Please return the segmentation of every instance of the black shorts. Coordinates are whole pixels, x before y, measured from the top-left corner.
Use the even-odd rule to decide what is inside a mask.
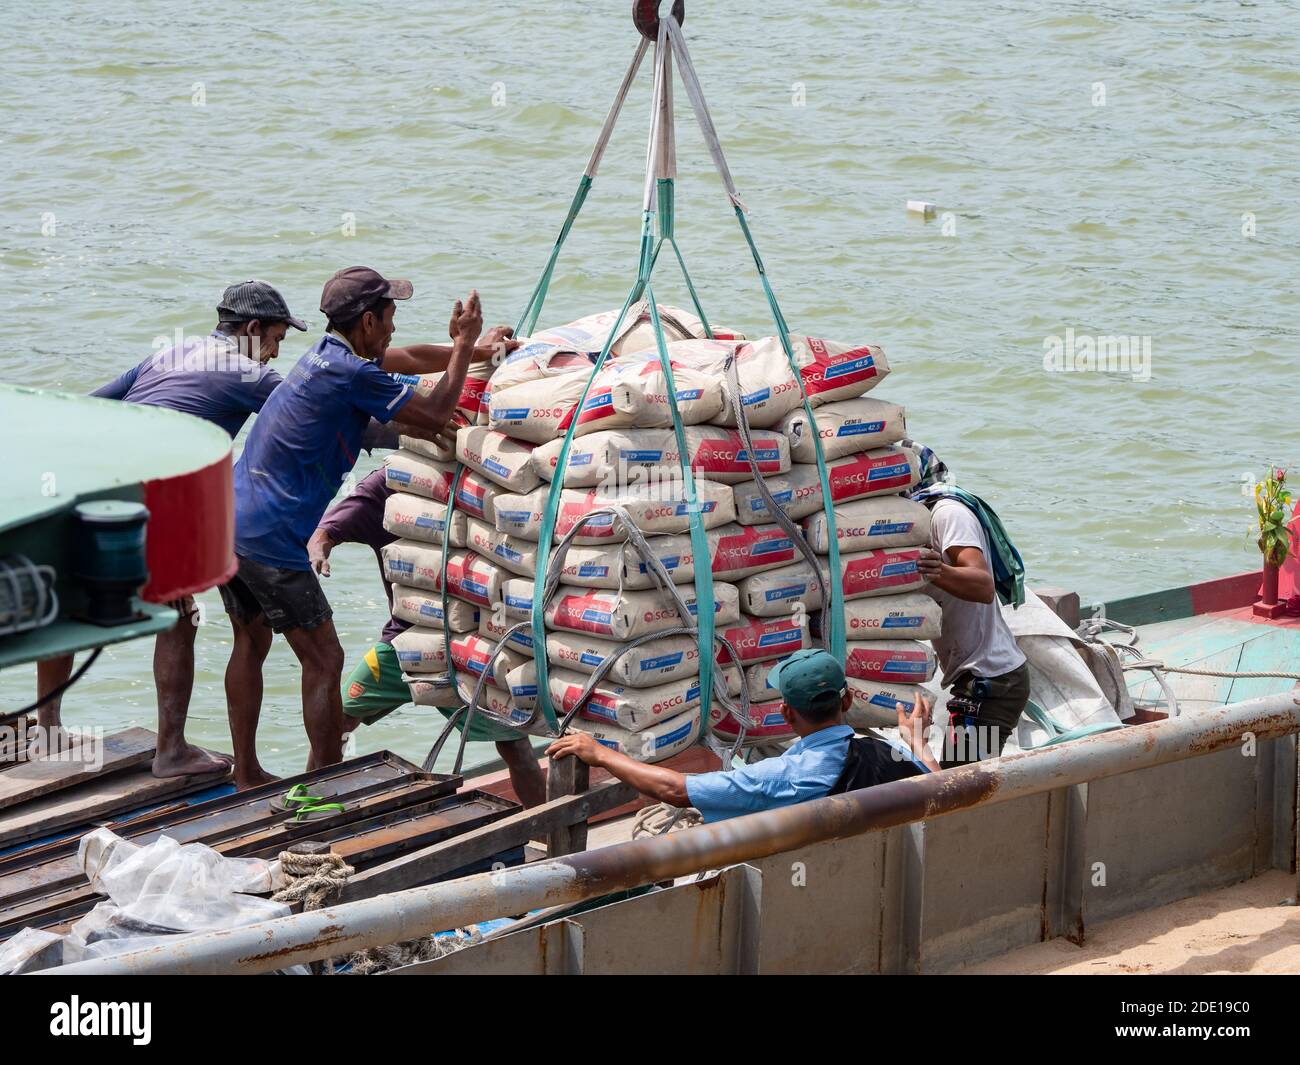
[[[298,628],[309,630],[331,619],[332,611],[316,574],[311,570],[281,569],[238,556],[238,573],[219,590],[227,613],[242,624],[250,623],[263,614],[275,634]]]
[[[954,679],[949,703],[950,725],[941,764],[945,769],[967,764],[985,758],[999,756],[1025,710],[1030,694],[1030,681],[1027,663],[1023,663],[1013,671],[994,678],[979,677],[965,670]]]

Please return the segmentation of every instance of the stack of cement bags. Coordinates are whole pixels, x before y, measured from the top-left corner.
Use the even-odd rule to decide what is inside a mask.
[[[767,491],[786,516],[799,524],[829,590],[829,532],[824,503],[834,503],[848,640],[846,668],[854,701],[849,721],[857,727],[896,723],[895,701],[913,705],[917,686],[934,676],[934,654],[924,642],[938,634],[939,606],[920,592],[919,551],[929,540],[929,511],[905,497],[918,479],[917,457],[897,444],[906,436],[903,408],[867,395],[889,372],[883,352],[872,346],[851,348],[815,338],[792,335],[788,338],[813,415],[811,425],[783,346],[776,337],[741,344],[688,341],[668,345],[670,357],[721,381],[725,404],[715,423],[737,425],[735,406],[742,407],[758,453],[763,453],[769,433],[783,440],[792,461],[787,471],[761,470]],[[740,608],[748,625],[806,614],[820,635],[822,586],[805,556],[791,551],[784,564],[739,580]],[[745,675],[753,705],[748,736],[756,739],[788,737],[778,695],[765,681],[772,661],[747,666]],[[732,485],[737,523],[748,529],[777,530],[766,496],[755,479],[747,477]],[[830,484],[830,500],[824,500],[812,434],[819,435]],[[718,714],[713,725],[721,735],[734,734],[735,723]]]
[[[385,467],[386,484],[395,491],[385,505],[384,528],[400,538],[382,550],[384,574],[393,584],[393,615],[413,625],[392,641],[417,705],[456,706],[468,701],[503,633],[501,589],[506,578],[528,570],[515,561],[492,552],[496,498],[513,488],[535,485],[537,478],[519,474],[528,466],[529,448],[510,446],[488,464],[476,453],[477,467],[464,470],[456,487],[456,505],[448,517],[448,500],[455,481],[458,452],[474,446],[475,438],[460,439],[460,433],[480,434],[487,431],[474,429],[488,375],[477,371],[467,380],[453,423],[455,443],[401,437],[401,449],[390,456]],[[480,704],[500,717],[524,724],[530,715],[509,697],[509,675],[531,659],[532,644],[526,633],[516,633],[492,664]],[[418,380],[418,388],[433,387],[436,374]],[[442,590],[445,570],[448,596],[445,613]]]
[[[455,460],[465,466],[448,532],[450,618],[440,616],[440,540],[454,457],[412,445],[390,459],[388,478],[396,489],[386,527],[404,538],[384,553],[402,616],[418,623],[397,648],[410,674],[447,670],[443,622],[454,632],[451,667],[472,679],[482,674],[487,651],[512,625],[530,618],[541,531],[566,432],[574,427],[555,518],[555,543],[578,529],[558,566],[560,584],[545,608],[550,701],[561,716],[573,708],[594,673],[632,639],[653,637],[616,660],[572,724],[638,759],[657,762],[700,738],[700,651],[694,637],[667,633],[686,624],[612,514],[582,520],[603,507],[622,506],[673,581],[691,616],[695,614],[695,557],[667,382],[644,307],[636,308],[580,402],[617,313],[606,313],[533,335],[499,367],[478,399],[478,413],[456,433]],[[821,589],[795,538],[769,512],[735,414],[742,408],[756,465],[773,498],[815,551],[827,580],[829,540],[811,433],[821,436],[837,517],[855,725],[893,722],[892,698],[910,701],[915,685],[931,678],[935,661],[924,641],[937,633],[938,607],[919,591],[918,546],[929,539],[928,511],[902,496],[917,480],[917,459],[896,444],[904,435],[902,408],[864,396],[889,372],[882,351],[795,336],[789,338],[815,418],[808,424],[797,381],[778,337],[749,342],[732,331],[705,332],[701,321],[674,308],[661,308],[688,465],[693,471],[713,579],[715,629],[735,653],[718,650],[716,671],[730,695],[745,689],[751,702],[746,734],[756,740],[788,736],[766,672],[792,652],[817,645]],[[533,713],[538,686],[527,631],[515,634],[487,678],[485,705],[518,721]],[[723,737],[737,735],[738,723],[713,698],[710,726]],[[415,681],[416,701],[433,699],[435,683]]]

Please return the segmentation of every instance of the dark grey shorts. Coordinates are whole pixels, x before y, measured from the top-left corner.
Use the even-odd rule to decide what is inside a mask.
[[[238,573],[219,590],[227,613],[243,624],[249,624],[262,614],[274,633],[280,633],[296,628],[310,630],[332,618],[332,611],[315,572],[311,570],[302,571],[272,567],[237,555]]]

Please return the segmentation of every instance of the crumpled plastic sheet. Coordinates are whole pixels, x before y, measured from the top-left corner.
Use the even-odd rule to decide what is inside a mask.
[[[283,886],[279,863],[253,858],[229,858],[200,843],[182,844],[165,835],[146,845],[137,845],[102,827],[82,837],[77,857],[93,889],[109,897],[73,925],[65,937],[35,929],[25,929],[0,947],[0,974],[24,972],[145,949],[182,934],[231,928],[285,916],[291,912],[289,905],[257,897]],[[289,972],[307,972],[303,966]]]

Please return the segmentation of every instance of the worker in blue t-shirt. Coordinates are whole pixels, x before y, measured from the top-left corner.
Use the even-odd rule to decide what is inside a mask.
[[[842,665],[828,651],[808,648],[781,661],[768,673],[768,683],[780,691],[784,716],[799,739],[779,756],[737,768],[701,774],[684,774],[661,766],[647,765],[604,746],[585,732],[568,732],[551,745],[546,753],[552,759],[572,754],[590,766],[599,766],[645,795],[675,807],[696,807],[706,823],[786,806],[828,795],[841,783],[854,730],[843,721],[851,699]],[[852,783],[853,787],[869,786],[936,770],[940,767],[923,740],[932,706],[920,697],[911,713],[898,704],[898,727],[905,746],[884,748],[885,740],[870,740],[888,753],[876,755]]]
[[[475,346],[483,327],[478,292],[456,303],[448,330],[453,342],[443,379],[425,395],[390,374],[386,354],[393,331],[395,301],[412,297],[411,282],[387,279],[365,266],[338,271],[324,286],[320,308],[328,320],[328,332],[300,359],[264,404],[234,470],[237,573],[220,591],[235,634],[225,682],[238,788],[247,788],[272,780],[257,761],[256,734],[262,695],[262,667],[275,633],[283,634],[302,667],[303,718],[310,745],[309,770],[341,760],[343,720],[339,682],[345,661],[330,607],[308,557],[307,542],[358,457],[369,422],[396,422],[424,436],[444,431],[458,401],[471,360],[484,356]]]

